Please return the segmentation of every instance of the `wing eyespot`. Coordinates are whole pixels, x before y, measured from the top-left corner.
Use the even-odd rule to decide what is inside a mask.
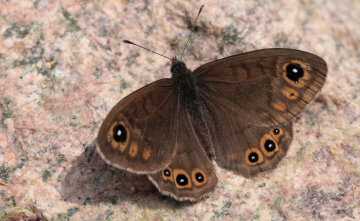
[[[204,171],[198,168],[197,168],[192,171],[192,179],[193,181],[196,186],[201,186],[207,183],[207,179],[206,174],[203,172]]]
[[[286,63],[282,66],[283,72],[283,77],[288,83],[297,88],[302,88],[306,86],[306,81],[310,79],[310,75],[308,71],[309,70],[311,70],[309,64],[303,62],[298,60],[293,60],[288,63]]]
[[[171,173],[169,169],[164,169],[163,171],[163,175],[166,177],[170,177],[171,175]]]
[[[286,86],[282,88],[282,92],[285,97],[290,100],[294,100],[298,99],[300,95],[298,91],[292,88],[288,87],[287,88]]]
[[[187,176],[184,174],[180,174],[176,176],[176,184],[183,187],[183,186],[187,186],[189,184],[189,180]]]
[[[282,130],[278,128],[274,128],[272,131],[273,134],[275,135],[279,135],[281,131]]]
[[[264,145],[264,149],[268,152],[274,152],[276,148],[276,144],[273,140],[269,139],[265,141]]]
[[[192,188],[192,182],[189,175],[185,170],[179,169],[174,169],[174,178],[175,184],[178,189],[181,189]]]
[[[131,155],[129,156],[133,158],[136,157],[139,151],[139,148],[137,142],[132,142],[129,149],[129,153],[127,154]]]
[[[162,177],[165,181],[167,180],[173,183],[174,181],[172,170],[170,167],[165,167],[167,168],[163,169],[162,173]]]
[[[269,134],[265,134],[262,138],[260,142],[260,146],[263,153],[268,157],[272,157],[279,149],[279,148],[275,139]]]
[[[126,144],[127,138],[127,132],[124,125],[122,123],[118,123],[120,124],[115,125],[113,129],[113,138],[116,142],[124,144],[125,142]]]
[[[251,148],[247,150],[245,154],[245,159],[247,163],[247,164],[252,165],[256,165],[260,164],[264,162],[264,158],[262,154],[258,149],[254,148]]]
[[[304,70],[301,66],[300,64],[296,63],[291,63],[287,65],[286,70],[286,74],[287,78],[295,82],[298,82],[300,78],[304,77]]]
[[[280,128],[274,128],[270,129],[270,134],[275,141],[278,142],[279,142],[281,138],[284,134],[284,130]]]
[[[127,147],[129,143],[128,141],[130,137],[130,131],[125,127],[125,123],[123,122],[114,122],[111,126],[109,132],[108,131],[107,141],[111,143],[111,146],[115,149],[120,148],[120,152],[124,152]]]

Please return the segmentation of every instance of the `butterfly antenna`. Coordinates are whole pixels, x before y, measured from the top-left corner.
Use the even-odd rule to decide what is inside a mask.
[[[151,52],[166,58],[170,60],[172,60],[172,59],[156,52],[144,47],[132,42],[128,40],[123,40],[123,43],[130,44],[137,46]]]
[[[191,31],[188,38],[183,50],[181,57],[182,58],[180,59],[181,61],[184,54],[185,48],[186,48],[189,41],[193,32],[198,18],[200,14],[204,7],[204,6],[203,4],[200,8],[197,16],[191,29]]]

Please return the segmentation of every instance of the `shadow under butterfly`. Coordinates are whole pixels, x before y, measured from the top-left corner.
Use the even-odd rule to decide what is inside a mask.
[[[109,112],[100,129],[97,139],[97,150],[106,163],[137,174],[146,174],[162,194],[171,196],[177,200],[197,201],[212,191],[216,185],[217,179],[212,161],[215,160],[220,167],[231,170],[245,176],[250,176],[274,168],[285,155],[292,140],[292,122],[316,96],[324,84],[327,72],[326,62],[322,58],[307,52],[291,49],[272,48],[254,51],[224,58],[207,63],[192,71],[188,69],[183,61],[172,58],[171,78],[161,79],[145,86],[125,97]],[[126,40],[125,43],[136,44]],[[199,10],[198,16],[203,8]]]

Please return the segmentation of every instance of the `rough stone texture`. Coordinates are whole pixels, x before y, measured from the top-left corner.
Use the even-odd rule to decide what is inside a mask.
[[[360,2],[352,0],[304,1],[267,0],[243,1],[207,1],[196,30],[185,52],[184,59],[191,69],[212,60],[252,50],[273,47],[284,47],[302,49],[316,54],[327,60],[329,72],[326,84],[317,100],[294,122],[294,140],[288,153],[277,168],[249,179],[228,171],[217,168],[219,183],[213,194],[198,203],[180,203],[159,194],[144,176],[136,176],[107,166],[100,158],[93,147],[99,126],[109,110],[123,97],[142,86],[157,79],[170,76],[168,60],[135,47],[121,43],[123,39],[129,39],[168,56],[180,55],[189,32],[189,28],[202,2],[198,1],[120,1],[70,1],[48,0],[29,1],[1,0],[0,6],[0,220],[118,220],[125,219],[148,220],[233,220],[360,220],[360,96],[360,28]]]

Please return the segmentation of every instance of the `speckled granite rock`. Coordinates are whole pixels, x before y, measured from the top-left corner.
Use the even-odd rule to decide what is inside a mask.
[[[123,44],[122,39],[130,39],[168,56],[179,55],[189,33],[189,27],[201,3],[197,1],[176,1],[172,3],[165,1],[41,1],[0,1],[0,220],[120,220],[125,219],[148,220],[255,220],[360,220],[360,96],[360,56],[359,1],[284,1],[225,1],[207,1],[196,30],[183,58],[191,69],[212,60],[251,50],[273,47],[288,47],[309,51],[322,57],[328,62],[329,70],[327,82],[320,96],[294,123],[294,140],[287,155],[274,170],[248,178],[217,168],[219,183],[213,194],[198,203],[180,203],[159,194],[144,176],[136,176],[107,166],[100,158],[93,147],[99,126],[109,110],[123,97],[142,86],[157,79],[170,76],[168,61],[138,48]]]

